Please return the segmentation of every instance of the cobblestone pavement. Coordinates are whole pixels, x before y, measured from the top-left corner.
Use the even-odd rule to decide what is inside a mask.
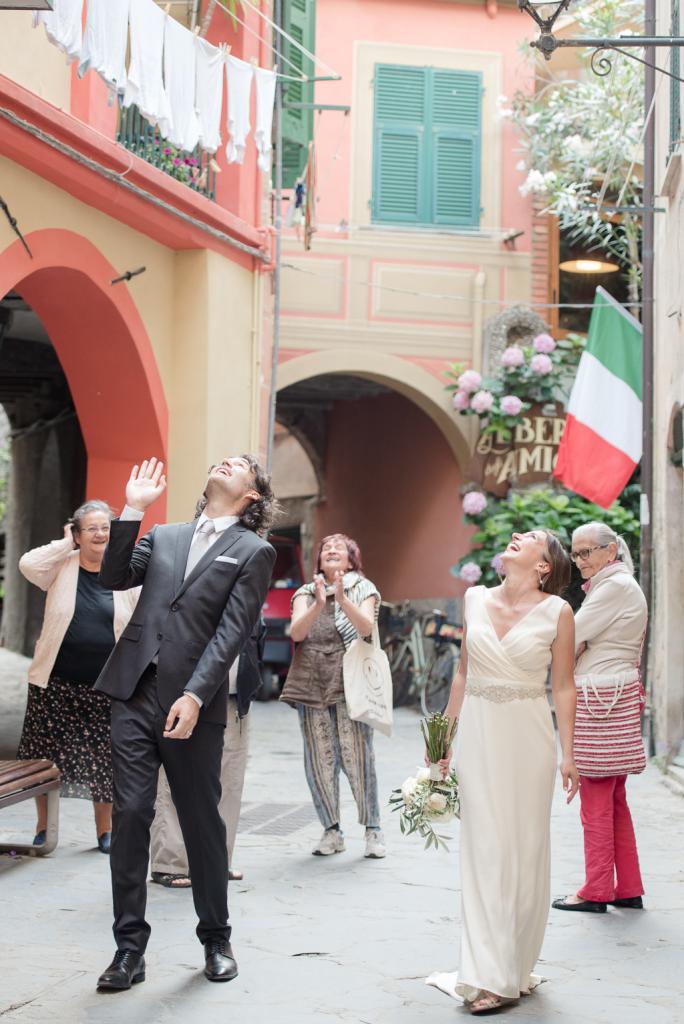
[[[347,851],[331,858],[312,858],[310,851],[319,833],[305,784],[296,716],[289,708],[274,703],[255,706],[243,819],[235,865],[245,871],[245,882],[230,886],[234,944],[241,975],[229,985],[213,985],[204,980],[190,893],[150,886],[148,915],[154,929],[148,951],[148,981],[127,993],[96,995],[93,983],[112,955],[108,863],[97,850],[90,806],[85,801],[63,800],[59,848],[49,859],[0,857],[0,1024],[165,1024],[169,1022],[301,1024],[336,1021],[358,1024],[443,1024],[465,1019],[466,1011],[422,982],[431,970],[457,967],[459,926],[457,841],[448,853],[423,852],[420,843],[400,836],[396,818],[384,815],[389,852],[385,861],[364,861],[362,835],[345,782],[343,812]],[[594,1024],[671,1024],[683,1020],[684,936],[684,801],[665,787],[656,768],[650,767],[644,776],[631,780],[630,791],[647,889],[645,913],[612,910],[604,917],[551,912],[540,969],[549,981],[517,1007],[498,1015],[498,1020]],[[565,807],[559,788],[553,814],[553,894],[569,893],[580,882],[582,861],[578,806]],[[421,758],[417,715],[407,710],[398,712],[394,739],[376,739],[381,794],[386,795],[408,775]],[[31,805],[23,804],[0,812],[1,834],[30,834],[34,823]],[[0,688],[0,700],[18,700],[9,682]]]

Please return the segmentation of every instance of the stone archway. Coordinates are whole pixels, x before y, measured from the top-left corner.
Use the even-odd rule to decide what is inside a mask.
[[[351,375],[378,382],[407,397],[424,411],[440,430],[452,451],[461,471],[465,472],[469,464],[475,437],[471,430],[472,422],[455,416],[443,384],[437,377],[411,361],[383,353],[355,349],[313,352],[293,357],[280,364],[278,371],[278,391],[313,377],[335,374]]]

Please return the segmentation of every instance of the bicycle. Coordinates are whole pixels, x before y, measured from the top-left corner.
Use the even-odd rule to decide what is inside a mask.
[[[390,634],[383,645],[388,658],[392,675],[394,707],[406,705],[412,696],[419,696],[422,713],[427,715],[444,710],[448,701],[451,686],[457,663],[457,650],[461,646],[462,628],[456,624],[448,622],[445,616],[439,609],[420,617],[407,603],[401,606],[398,613],[391,607],[388,624]],[[425,640],[432,641],[427,651]]]

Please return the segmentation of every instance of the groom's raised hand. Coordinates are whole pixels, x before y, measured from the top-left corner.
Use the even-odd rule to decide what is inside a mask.
[[[145,461],[139,466],[135,465],[126,486],[126,505],[138,511],[143,512],[156,500],[162,495],[166,487],[166,480],[163,470],[165,465],[154,457]]]

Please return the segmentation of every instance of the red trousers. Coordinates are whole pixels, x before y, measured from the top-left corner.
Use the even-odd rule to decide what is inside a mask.
[[[577,894],[582,899],[603,902],[644,895],[632,819],[626,800],[626,775],[601,778],[580,776],[581,819],[584,831],[585,866],[586,880]]]

